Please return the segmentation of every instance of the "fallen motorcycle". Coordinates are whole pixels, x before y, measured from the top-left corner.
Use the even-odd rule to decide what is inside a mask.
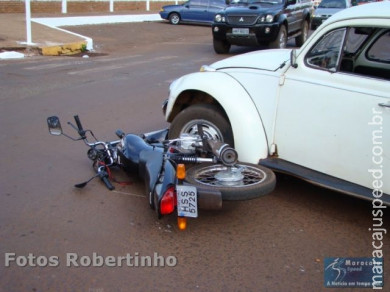
[[[260,197],[271,192],[275,186],[275,176],[272,171],[259,165],[238,162],[238,156],[236,151],[228,145],[216,140],[209,139],[203,134],[202,125],[198,125],[196,134],[183,134],[177,139],[167,139],[169,130],[165,129],[139,135],[133,134],[126,134],[120,130],[115,131],[119,140],[104,142],[97,139],[91,130],[84,130],[78,115],[74,116],[76,126],[70,122],[67,123],[78,132],[79,137],[74,138],[64,133],[59,118],[55,116],[48,117],[47,122],[51,135],[63,135],[75,141],[82,140],[89,148],[87,155],[92,161],[97,174],[85,182],[75,185],[78,188],[83,188],[94,178],[99,177],[109,190],[114,190],[111,173],[112,168],[122,168],[126,173],[138,175],[144,180],[150,207],[155,210],[159,217],[177,212],[179,230],[186,230],[187,223],[186,218],[198,218],[198,209],[216,210],[221,209],[223,200],[246,200]]]

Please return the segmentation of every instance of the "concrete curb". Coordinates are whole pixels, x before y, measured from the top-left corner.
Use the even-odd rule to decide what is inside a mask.
[[[80,42],[67,44],[52,46],[39,47],[39,53],[44,56],[51,56],[68,55],[72,55],[80,53],[84,51],[86,51],[87,46],[87,42],[86,41],[82,41]]]
[[[81,16],[59,17],[37,18],[33,18],[32,21],[51,27],[72,26],[85,25],[106,24],[121,23],[134,22],[157,21],[162,21],[162,20],[159,14],[132,14],[128,15],[112,15],[90,16]]]
[[[32,21],[48,27],[54,29],[67,33],[80,38],[80,42],[75,42],[67,44],[62,44],[50,46],[39,46],[38,49],[41,55],[48,56],[70,55],[77,54],[86,50],[93,51],[93,42],[92,38],[80,35],[58,27],[63,26],[92,25],[101,24],[126,23],[131,22],[161,21],[159,14],[140,14],[138,15],[122,15],[100,16],[72,17],[41,18],[34,18],[30,20]]]

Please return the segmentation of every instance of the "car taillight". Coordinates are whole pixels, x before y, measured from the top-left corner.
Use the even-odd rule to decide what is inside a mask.
[[[176,195],[175,188],[176,187],[172,186],[168,188],[164,194],[160,202],[160,211],[161,215],[165,215],[173,213],[177,203],[176,200]]]

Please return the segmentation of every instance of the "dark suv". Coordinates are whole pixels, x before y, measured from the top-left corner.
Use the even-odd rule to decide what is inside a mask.
[[[215,52],[220,54],[229,52],[231,45],[250,46],[268,45],[272,48],[285,48],[288,39],[294,37],[297,46],[301,46],[306,40],[310,24],[312,14],[314,10],[311,0],[234,0],[226,9],[215,15],[214,22],[212,26],[213,38],[213,43]]]

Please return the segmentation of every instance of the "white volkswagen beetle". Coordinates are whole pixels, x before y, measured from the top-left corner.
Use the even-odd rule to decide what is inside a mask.
[[[169,98],[164,105],[165,118],[170,124],[170,137],[176,137],[183,133],[193,133],[197,131],[197,123],[202,122],[204,133],[235,146],[241,161],[262,164],[276,171],[292,174],[319,185],[363,198],[390,203],[390,2],[381,2],[347,9],[336,14],[321,25],[299,50],[291,49],[263,50],[232,57],[201,68],[200,72],[187,75],[176,80],[171,84]]]

